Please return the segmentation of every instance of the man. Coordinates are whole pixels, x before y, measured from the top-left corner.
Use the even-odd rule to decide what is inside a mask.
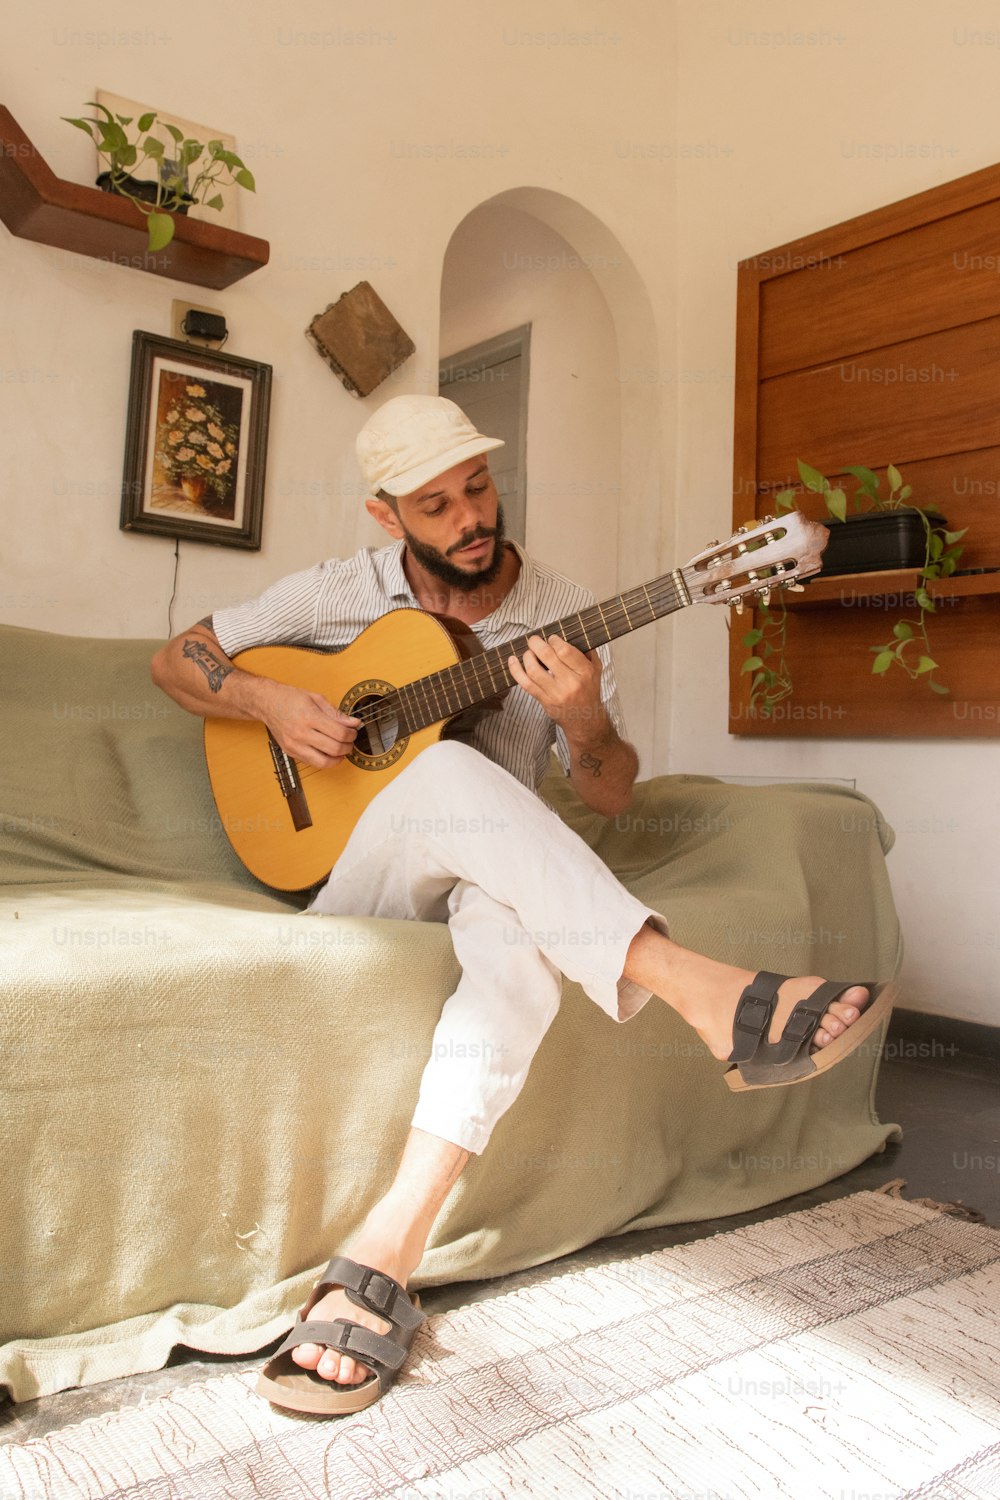
[[[668,939],[666,920],[637,901],[535,794],[554,745],[583,802],[608,817],[627,807],[638,768],[636,752],[624,738],[609,652],[582,653],[558,638],[531,634],[524,657],[508,659],[516,687],[475,727],[473,746],[446,740],[430,746],[370,801],[324,886],[311,897],[309,912],[447,920],[463,978],[443,1008],[396,1180],[344,1255],[331,1261],[298,1326],[265,1369],[257,1390],[278,1404],[319,1413],[355,1410],[377,1398],[395,1376],[421,1317],[404,1288],[422,1256],[432,1223],[471,1154],[483,1152],[496,1122],[515,1099],[558,1004],[562,975],[575,980],[614,1020],[626,1021],[655,993],[691,1024],[716,1058],[733,1057],[750,1087],[790,1082],[812,1045],[810,1071],[846,1054],[882,1015],[867,988],[751,974],[685,950]],[[317,694],[239,671],[229,657],[254,645],[285,643],[345,646],[373,619],[396,607],[422,608],[466,623],[489,648],[592,604],[593,597],[504,540],[502,513],[485,455],[503,443],[480,434],[456,405],[437,396],[402,396],[389,401],[366,422],[357,441],[358,460],[372,492],[366,507],[394,544],[319,565],[279,582],[253,602],[219,611],[165,645],[152,662],[155,682],[197,715],[262,720],[289,756],[317,768],[334,767],[350,752],[360,723]],[[594,941],[571,942],[583,925]],[[865,1025],[849,1035],[865,1006]]]

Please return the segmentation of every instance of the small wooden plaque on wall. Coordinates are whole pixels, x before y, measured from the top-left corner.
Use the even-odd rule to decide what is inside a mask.
[[[415,345],[368,282],[363,280],[315,317],[306,331],[306,336],[352,394],[358,397],[367,396],[415,351]]]

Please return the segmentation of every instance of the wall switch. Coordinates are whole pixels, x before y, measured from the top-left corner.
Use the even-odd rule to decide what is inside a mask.
[[[218,341],[211,341],[199,338],[191,338],[183,331],[182,326],[188,312],[193,311],[223,316],[220,309],[187,302],[175,299],[171,303],[171,338],[209,349],[219,348]]]

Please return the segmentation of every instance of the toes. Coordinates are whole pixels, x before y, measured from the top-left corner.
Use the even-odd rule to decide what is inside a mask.
[[[338,1382],[342,1380],[341,1366],[352,1366],[353,1362],[335,1351],[326,1349],[316,1368],[318,1374],[324,1378]]]
[[[362,1382],[369,1377],[369,1370],[348,1357],[317,1344],[303,1344],[295,1347],[290,1351],[294,1362],[303,1368],[312,1369],[323,1378],[342,1384],[353,1384]]]
[[[845,995],[844,999],[832,1002],[830,1008],[823,1016],[821,1026],[814,1035],[814,1043],[819,1046],[824,1046],[837,1037],[841,1036],[860,1016],[862,1007],[867,1000],[867,991],[862,987],[852,987]]]
[[[324,1351],[321,1345],[309,1343],[304,1343],[294,1347],[291,1351],[292,1360],[303,1368],[312,1369],[316,1368]]]
[[[317,1373],[322,1377],[340,1384],[357,1384],[368,1377],[368,1370],[348,1356],[344,1356],[333,1350],[326,1350],[317,1367]]]

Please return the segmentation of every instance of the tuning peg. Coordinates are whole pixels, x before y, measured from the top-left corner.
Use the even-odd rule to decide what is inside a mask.
[[[763,602],[765,606],[769,606],[771,598],[771,587],[768,587],[756,590],[757,597]]]
[[[805,590],[804,586],[796,582],[790,580],[781,585],[785,590],[792,592],[804,592]]]
[[[744,612],[744,600],[742,596],[740,596],[730,601],[733,608],[734,608],[737,615],[742,616]]]
[[[761,524],[769,524],[775,521],[776,518],[772,515],[764,515],[761,519]]]

